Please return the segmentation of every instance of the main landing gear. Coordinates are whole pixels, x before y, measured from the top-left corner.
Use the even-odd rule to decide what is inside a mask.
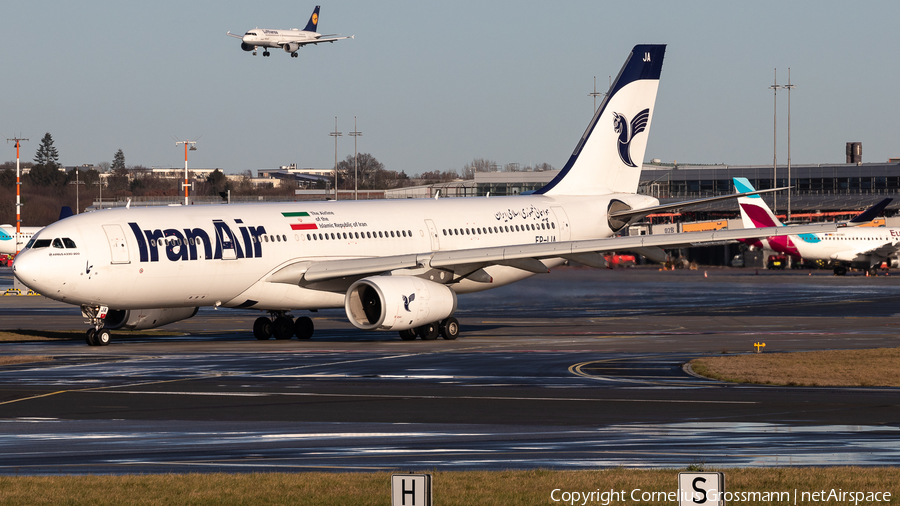
[[[271,311],[271,317],[261,317],[256,319],[253,326],[253,332],[255,337],[260,340],[267,340],[273,337],[278,340],[287,340],[296,335],[298,339],[305,340],[311,338],[314,332],[314,325],[311,318],[307,317],[300,317],[295,320],[284,311]]]
[[[292,58],[296,58],[298,57],[298,53],[296,52],[292,52],[291,55]]]
[[[93,327],[86,331],[86,341],[89,346],[106,346],[110,344],[111,340],[111,332],[107,329],[103,328],[104,323],[103,319],[108,308],[95,306],[81,306],[82,314]]]
[[[400,338],[407,341],[415,340],[418,337],[424,340],[435,340],[439,335],[446,340],[455,340],[459,335],[460,330],[458,320],[451,316],[439,322],[433,322],[416,328],[399,331]]]
[[[268,51],[264,51],[263,54],[264,57],[268,57],[270,56],[270,52]]]

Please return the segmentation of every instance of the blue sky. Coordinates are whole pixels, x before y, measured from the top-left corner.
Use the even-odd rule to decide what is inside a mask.
[[[330,167],[334,164],[333,119],[338,116],[338,159],[353,154],[352,117],[358,116],[359,151],[371,153],[388,168],[414,174],[432,170],[458,170],[476,157],[502,163],[563,165],[591,117],[593,76],[603,92],[635,43],[668,43],[646,157],[685,163],[771,164],[773,151],[773,69],[778,68],[778,83],[786,83],[788,67],[792,67],[792,163],[843,163],[846,141],[862,141],[864,162],[881,162],[900,154],[896,144],[900,103],[897,98],[900,2],[606,2],[458,1],[454,2],[340,1],[322,4],[319,32],[355,35],[356,39],[303,48],[296,59],[280,50],[265,58],[240,51],[239,41],[224,34],[255,28],[303,28],[315,4],[292,1],[34,1],[4,4],[2,14],[0,129],[5,138],[21,135],[32,140],[24,144],[23,159],[31,160],[45,131],[52,134],[64,165],[111,161],[117,149],[123,149],[127,165],[182,166],[183,152],[172,139],[200,139],[189,160],[192,167],[219,167],[230,173],[295,163],[301,167]],[[787,93],[778,93],[778,158],[787,161]],[[9,143],[1,160],[14,160],[15,148]]]

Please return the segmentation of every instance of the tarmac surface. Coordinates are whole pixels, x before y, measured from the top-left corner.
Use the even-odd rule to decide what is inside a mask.
[[[616,466],[643,467],[811,465],[900,465],[900,389],[754,386],[721,383],[690,375],[682,365],[699,356],[753,352],[755,342],[766,342],[765,352],[900,346],[900,275],[833,277],[829,271],[760,271],[718,268],[705,271],[601,270],[565,268],[502,288],[459,297],[460,339],[404,342],[394,333],[363,332],[352,327],[338,309],[311,313],[317,329],[312,341],[256,341],[249,330],[260,312],[202,309],[194,318],[162,327],[180,334],[172,337],[114,337],[109,347],[88,347],[83,340],[0,343],[0,355],[51,356],[52,361],[0,367],[0,474],[48,474],[342,470],[578,469]],[[0,329],[85,330],[78,308],[36,297],[0,298]],[[8,269],[0,270],[0,290],[12,285]]]

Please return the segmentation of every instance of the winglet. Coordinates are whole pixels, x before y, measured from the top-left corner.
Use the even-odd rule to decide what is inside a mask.
[[[886,207],[894,199],[890,198],[886,198],[858,215],[852,219],[847,224],[847,226],[859,226],[870,222],[880,215]]]
[[[320,6],[317,5],[314,10],[310,18],[308,23],[304,29],[304,31],[311,32],[316,32],[318,20],[319,16]]]

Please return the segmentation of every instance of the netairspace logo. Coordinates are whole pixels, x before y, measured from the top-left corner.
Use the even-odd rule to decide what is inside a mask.
[[[723,501],[728,504],[765,502],[790,505],[827,503],[838,505],[853,505],[877,503],[890,503],[893,493],[884,491],[846,491],[839,489],[812,491],[800,491],[796,488],[792,491],[731,491],[719,492],[713,489],[704,492],[680,490],[670,492],[660,491],[646,491],[641,489],[623,490],[565,491],[561,489],[554,489],[550,495],[551,501],[562,504],[587,506],[592,505],[609,506],[615,503],[646,503],[650,502],[679,504],[682,500],[699,505],[713,505]]]

